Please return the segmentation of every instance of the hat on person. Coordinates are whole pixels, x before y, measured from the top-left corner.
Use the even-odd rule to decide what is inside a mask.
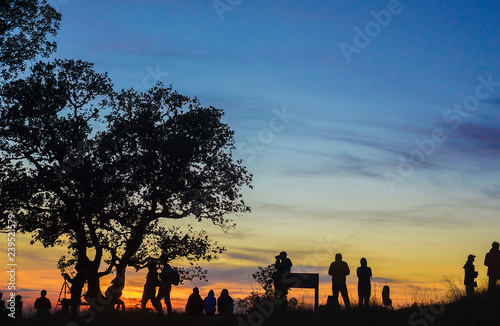
[[[471,254],[469,256],[468,254],[468,259],[475,258],[476,256]]]

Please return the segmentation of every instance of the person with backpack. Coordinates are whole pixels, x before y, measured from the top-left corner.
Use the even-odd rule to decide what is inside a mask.
[[[161,299],[163,299],[167,308],[168,315],[172,315],[172,307],[170,299],[170,293],[173,285],[178,285],[180,282],[180,278],[179,273],[170,266],[167,262],[165,258],[162,258],[161,262],[164,267],[160,275],[160,285],[156,299],[157,304],[160,308],[159,312],[163,313],[161,306]]]

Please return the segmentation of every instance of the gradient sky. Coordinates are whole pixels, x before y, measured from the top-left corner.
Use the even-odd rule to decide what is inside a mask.
[[[198,97],[203,105],[224,109],[227,123],[236,131],[237,155],[254,175],[254,189],[245,191],[245,198],[253,213],[234,217],[238,227],[226,234],[212,226],[187,219],[182,224],[192,223],[196,228],[204,228],[229,251],[217,262],[206,264],[210,283],[192,282],[174,289],[173,296],[179,298],[198,285],[203,295],[212,287],[217,294],[225,286],[235,297],[244,297],[255,284],[249,275],[260,266],[267,266],[278,252],[285,249],[294,263],[293,271],[321,272],[321,302],[331,290],[327,270],[336,252],[341,252],[354,274],[348,277],[354,297],[355,271],[361,257],[366,257],[373,270],[378,298],[383,284],[390,284],[401,301],[415,297],[416,289],[442,289],[444,277],[460,283],[467,254],[476,254],[480,281],[485,278],[484,256],[493,241],[500,241],[500,166],[500,70],[498,65],[500,4],[496,1],[368,1],[227,1],[52,0],[52,4],[63,14],[55,57],[92,61],[99,72],[108,72],[116,88],[145,90],[158,81],[171,85],[182,94]],[[29,239],[18,242],[22,288],[37,292],[45,284],[54,301],[62,284],[54,265],[63,249],[47,249],[27,245]],[[145,275],[129,269],[127,295],[139,295]],[[5,273],[0,274],[0,290],[6,283]],[[6,241],[2,236],[0,243],[4,248]],[[43,274],[43,281],[33,276]]]

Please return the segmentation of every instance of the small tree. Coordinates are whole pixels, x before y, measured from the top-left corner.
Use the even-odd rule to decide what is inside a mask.
[[[252,274],[253,279],[259,284],[264,291],[264,297],[267,298],[274,296],[274,282],[272,276],[276,269],[275,264],[272,264],[265,267],[258,267],[259,270],[256,273]]]
[[[276,301],[275,294],[273,274],[276,270],[275,264],[272,264],[265,267],[258,267],[258,271],[252,274],[252,278],[257,282],[264,292],[252,290],[251,294],[245,298],[241,300],[238,304],[244,311],[248,312],[254,309],[259,304],[264,301],[268,300],[273,303]],[[294,307],[298,305],[298,300],[294,297],[288,299],[288,306]]]

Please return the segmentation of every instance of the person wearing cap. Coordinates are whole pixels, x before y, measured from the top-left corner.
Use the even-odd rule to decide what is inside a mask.
[[[346,285],[346,276],[350,274],[350,270],[347,263],[342,260],[342,256],[339,252],[335,256],[335,261],[331,263],[328,274],[332,276],[332,291],[334,303],[338,308],[338,299],[339,291],[342,296],[344,301],[345,308],[348,309],[350,308],[350,302]]]
[[[474,279],[478,277],[478,272],[475,271],[475,267],[473,263],[475,259],[474,255],[470,254],[467,261],[463,267],[465,271],[464,284],[466,289],[466,293],[467,297],[470,297],[474,295],[475,291],[474,287],[477,287],[477,283]]]
[[[485,255],[484,265],[488,267],[487,275],[489,276],[488,293],[492,292],[495,288],[497,281],[500,280],[500,244],[497,242],[493,242],[492,247],[489,252]]]

